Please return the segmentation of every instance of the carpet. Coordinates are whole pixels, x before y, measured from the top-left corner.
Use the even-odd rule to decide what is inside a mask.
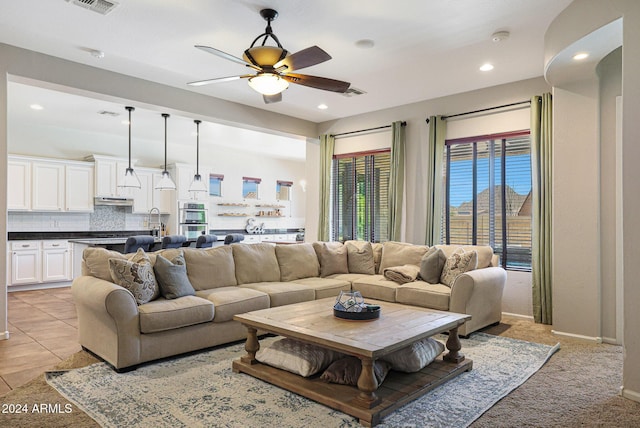
[[[47,382],[104,427],[142,426],[201,427],[226,426],[230,427],[261,426],[272,426],[275,420],[279,427],[323,426],[328,427],[354,427],[360,425],[354,418],[273,386],[244,374],[236,374],[231,371],[231,360],[244,354],[242,343],[231,346],[143,366],[129,373],[117,374],[103,362],[78,369],[46,373]],[[451,427],[466,427],[503,397],[523,383],[545,363],[558,347],[477,333],[462,341],[462,352],[474,361],[473,370],[463,374],[384,418],[380,426]]]

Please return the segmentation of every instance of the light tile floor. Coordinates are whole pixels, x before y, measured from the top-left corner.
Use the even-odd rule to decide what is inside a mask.
[[[31,291],[8,292],[8,316],[10,340],[0,340],[0,396],[18,387],[51,368],[59,362],[81,349],[77,336],[77,318],[70,287]]]

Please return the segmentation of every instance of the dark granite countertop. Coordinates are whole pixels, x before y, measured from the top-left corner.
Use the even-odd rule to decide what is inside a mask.
[[[130,231],[52,231],[8,232],[7,240],[36,240],[59,239],[66,239],[70,240],[75,239],[114,238],[126,238],[135,235],[151,235],[151,230],[134,230]]]

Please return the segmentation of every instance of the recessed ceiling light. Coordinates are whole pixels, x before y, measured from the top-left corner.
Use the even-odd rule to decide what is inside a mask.
[[[323,110],[328,109],[328,106],[325,104],[321,104],[317,106],[317,108]]]
[[[588,55],[590,54],[586,53],[582,52],[584,53],[579,53],[573,56],[573,59],[576,60],[581,60],[585,59],[590,56]]]
[[[38,104],[33,104],[29,106],[31,107],[30,108],[34,110],[43,110],[43,106],[42,106]]]
[[[355,44],[358,47],[364,49],[368,49],[374,47],[375,43],[373,40],[369,39],[363,39],[356,41]]]
[[[482,71],[489,71],[494,69],[494,67],[493,65],[489,63],[484,63],[479,69]]]

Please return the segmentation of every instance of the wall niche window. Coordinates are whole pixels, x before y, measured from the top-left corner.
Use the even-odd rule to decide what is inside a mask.
[[[222,183],[224,179],[224,175],[218,174],[210,174],[209,179],[209,195],[211,196],[222,197]]]
[[[294,182],[289,181],[285,181],[277,180],[276,193],[277,200],[283,201],[287,201],[291,200],[291,190]]]
[[[242,192],[243,198],[248,199],[259,199],[259,186],[261,182],[260,178],[247,177],[243,177]]]

